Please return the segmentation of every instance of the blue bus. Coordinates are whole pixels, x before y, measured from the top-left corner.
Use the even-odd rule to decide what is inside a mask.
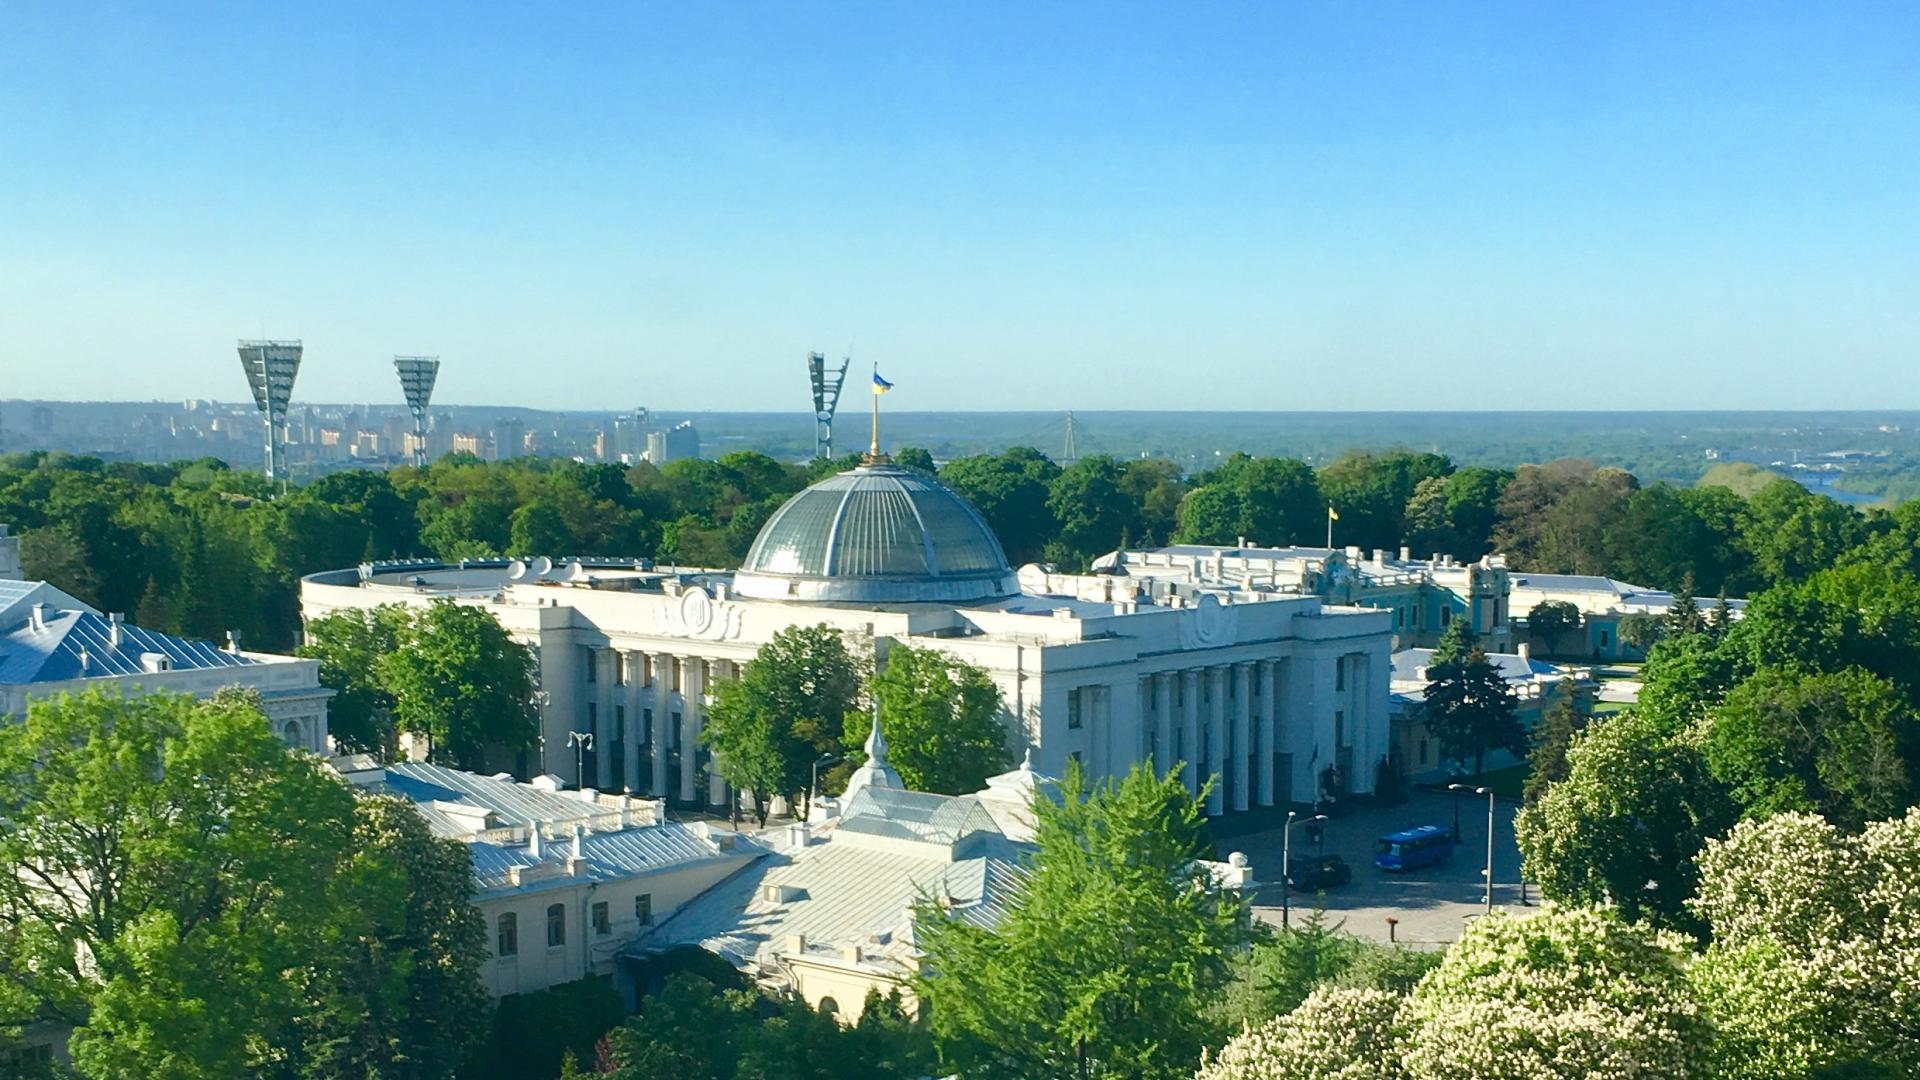
[[[1414,870],[1450,859],[1455,846],[1451,829],[1438,825],[1424,825],[1377,838],[1374,859],[1375,865],[1385,870],[1394,871]]]

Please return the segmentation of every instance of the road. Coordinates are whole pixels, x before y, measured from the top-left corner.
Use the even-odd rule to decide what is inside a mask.
[[[1448,862],[1408,873],[1388,873],[1372,865],[1373,842],[1377,836],[1421,824],[1451,825],[1455,815],[1452,795],[1416,792],[1404,803],[1396,807],[1370,808],[1325,822],[1324,851],[1342,856],[1354,870],[1352,883],[1326,893],[1320,900],[1330,922],[1343,922],[1346,931],[1383,941],[1389,937],[1388,917],[1398,918],[1397,939],[1404,942],[1430,944],[1456,941],[1471,918],[1484,911],[1482,877],[1486,848],[1486,800],[1469,794],[1459,800],[1462,842]],[[1222,858],[1229,851],[1245,852],[1260,883],[1255,910],[1259,917],[1278,926],[1282,920],[1282,830],[1235,837],[1223,844]],[[1523,911],[1519,881],[1520,858],[1513,837],[1514,803],[1496,804],[1494,868],[1496,907]],[[1294,855],[1315,851],[1304,826],[1295,826]],[[1314,907],[1316,897],[1293,895],[1294,917]]]

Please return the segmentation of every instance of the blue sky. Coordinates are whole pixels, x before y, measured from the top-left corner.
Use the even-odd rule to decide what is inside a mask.
[[[809,348],[881,364],[897,408],[1920,408],[1920,9],[1908,4],[807,4],[85,5],[0,6],[0,398],[243,398],[233,339],[264,333],[307,340],[299,399],[398,401],[392,353],[440,353],[442,401],[569,407],[801,409]]]

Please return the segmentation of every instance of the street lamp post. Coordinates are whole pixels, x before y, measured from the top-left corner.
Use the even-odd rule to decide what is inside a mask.
[[[832,754],[823,754],[812,764],[812,776],[810,785],[808,789],[808,801],[807,810],[810,817],[812,802],[817,793],[818,779],[818,771],[821,765],[840,762],[841,756]]]
[[[1449,790],[1453,792],[1453,804],[1454,818],[1452,836],[1452,842],[1456,845],[1463,843],[1461,832],[1460,801],[1459,793],[1466,786],[1456,782],[1449,785]]]
[[[1457,815],[1459,792],[1469,790],[1476,794],[1486,795],[1488,802],[1486,860],[1484,872],[1485,880],[1485,894],[1484,898],[1485,913],[1490,915],[1493,910],[1493,870],[1495,815],[1495,795],[1489,787],[1473,787],[1458,783],[1449,785],[1449,789],[1455,792],[1456,811]],[[1456,824],[1456,842],[1458,839],[1458,828]]]
[[[1283,895],[1283,928],[1290,927],[1290,843],[1292,829],[1298,824],[1324,822],[1328,817],[1324,814],[1317,814],[1296,823],[1297,811],[1289,811],[1283,833],[1282,883]]]
[[[543,690],[537,690],[529,697],[529,704],[533,710],[533,719],[535,724],[540,758],[540,771],[543,775],[548,772],[545,750],[544,727],[544,715],[551,696]]]
[[[576,788],[584,788],[584,753],[593,748],[594,738],[592,732],[573,731],[568,734],[568,742],[576,751]]]

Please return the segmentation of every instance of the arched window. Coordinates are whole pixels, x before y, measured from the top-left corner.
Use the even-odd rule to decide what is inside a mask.
[[[823,996],[819,1002],[818,1011],[825,1014],[832,1015],[837,1015],[839,1011],[838,1003],[832,996]]]
[[[283,740],[290,746],[298,748],[305,748],[305,743],[301,725],[297,718],[286,722],[283,728]]]
[[[497,922],[497,955],[501,957],[509,957],[517,955],[517,917],[512,911],[499,916]]]
[[[547,907],[547,942],[549,947],[558,947],[566,944],[566,914],[564,905],[557,903]]]

